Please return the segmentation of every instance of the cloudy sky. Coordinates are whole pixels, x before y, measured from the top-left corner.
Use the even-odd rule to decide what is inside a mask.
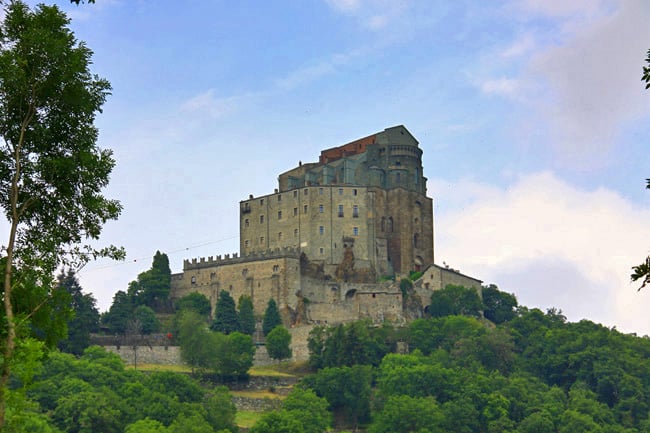
[[[251,194],[266,195],[275,189],[278,174],[302,162],[316,161],[320,151],[403,123],[421,142],[430,197],[435,198],[435,259],[515,294],[523,306],[560,309],[573,321],[585,318],[628,332],[650,335],[650,288],[639,293],[629,279],[631,265],[640,263],[650,249],[650,192],[644,189],[646,177],[650,177],[650,91],[645,91],[640,76],[650,38],[650,1],[544,0],[482,2],[417,0],[194,1],[98,0],[94,6],[58,2],[70,14],[75,32],[95,53],[94,71],[112,82],[113,94],[98,120],[101,146],[113,149],[117,163],[107,195],[121,200],[125,210],[120,219],[107,225],[101,241],[125,246],[128,256],[126,263],[95,262],[80,273],[83,288],[96,296],[101,310],[107,310],[114,293],[149,267],[156,249],[168,253],[173,272],[181,271],[183,259],[238,251],[238,202]]]

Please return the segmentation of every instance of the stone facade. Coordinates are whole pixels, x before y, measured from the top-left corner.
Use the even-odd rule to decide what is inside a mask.
[[[422,299],[428,298],[425,293],[457,279],[450,271],[434,266],[433,203],[427,194],[422,165],[422,152],[417,141],[404,126],[396,126],[341,146],[323,150],[317,162],[302,164],[280,175],[275,193],[240,201],[240,254],[185,260],[182,273],[173,275],[171,297],[177,298],[194,291],[204,294],[214,307],[221,290],[228,290],[235,300],[244,295],[252,297],[255,313],[260,319],[270,298],[276,299],[286,326],[320,323],[338,323],[366,318],[376,322],[387,320],[398,322],[404,320],[402,294],[397,283],[376,283],[382,275],[397,275],[396,281],[411,271],[424,271],[429,278],[420,288]],[[431,269],[439,269],[438,275]]]

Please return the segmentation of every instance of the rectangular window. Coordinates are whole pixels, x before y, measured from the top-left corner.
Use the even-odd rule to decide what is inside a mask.
[[[264,222],[264,215],[260,215],[260,224],[263,224]]]
[[[353,189],[353,195],[356,196],[357,196],[358,191],[357,189]]]
[[[319,195],[323,195],[323,188],[319,188]]]
[[[305,188],[304,191],[304,195],[308,195],[308,189]]]
[[[282,240],[282,232],[278,232],[278,240]]]
[[[260,206],[263,206],[264,204],[264,199],[260,199]]]
[[[293,216],[297,216],[298,214],[298,208],[296,207],[297,208],[293,208]]]
[[[319,226],[319,234],[322,235],[324,234],[324,226]]]
[[[358,227],[353,227],[353,234],[354,236],[358,236],[359,235],[359,231]]]
[[[298,191],[296,190],[294,190],[293,193],[293,197],[296,198],[297,196]]]
[[[264,243],[264,238],[262,235],[260,238],[260,244],[263,245]]]
[[[249,240],[245,240],[244,243],[244,245],[247,249],[249,246]]]
[[[338,217],[342,217],[344,216],[344,212],[343,205],[338,205]]]
[[[245,219],[244,223],[245,227],[249,227],[249,219]]]
[[[294,238],[297,238],[298,236],[298,229],[294,229]]]
[[[324,252],[324,248],[321,247],[319,250],[320,254],[322,255]]]
[[[308,205],[304,205],[303,210],[304,210],[304,214],[307,214],[308,212]]]
[[[281,201],[282,197],[283,196],[279,195],[277,197],[279,203]]]
[[[323,213],[324,211],[324,207],[321,203],[319,206],[319,213]]]
[[[341,195],[343,195],[343,188],[339,188],[338,190],[338,194]]]
[[[353,205],[353,218],[358,218],[358,205]]]
[[[278,211],[278,220],[282,219],[282,211]]]

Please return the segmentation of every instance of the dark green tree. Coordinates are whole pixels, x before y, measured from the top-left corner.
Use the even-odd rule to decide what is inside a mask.
[[[255,327],[256,323],[255,320],[252,299],[248,296],[240,296],[238,303],[238,309],[239,331],[245,334],[253,335],[255,331]]]
[[[272,297],[268,302],[267,307],[264,314],[262,327],[264,335],[268,335],[277,325],[282,325],[282,321],[276,301]]]
[[[59,349],[65,352],[73,353],[78,356],[82,354],[85,348],[89,346],[90,342],[90,333],[99,331],[99,313],[96,307],[96,301],[92,294],[84,294],[80,285],[75,275],[71,270],[66,273],[61,273],[58,277],[59,286],[67,291],[70,295],[71,305],[74,315],[67,323],[68,333],[68,337],[57,344]]]
[[[136,281],[130,282],[128,293],[133,298],[132,301],[135,305],[146,305],[155,309],[160,309],[167,303],[169,292],[171,285],[171,272],[167,255],[156,250],[153,260],[151,268],[148,270],[139,274]]]
[[[482,288],[482,296],[484,308],[484,317],[496,324],[499,324],[511,320],[515,317],[518,304],[516,297],[512,294],[505,293],[499,290],[496,285],[491,284],[491,285]]]
[[[291,343],[291,335],[285,327],[281,326],[277,326],[266,336],[266,340],[265,342],[268,353],[271,358],[279,361],[283,359],[287,359],[292,356]]]
[[[631,274],[631,278],[632,282],[640,280],[642,284],[638,290],[643,289],[646,285],[650,284],[650,255],[639,265],[632,267],[633,273]],[[650,87],[650,68],[644,67],[644,78],[648,83],[646,88]],[[646,179],[647,184],[645,188],[650,189],[650,179]],[[650,49],[648,53],[648,59],[645,60],[650,64]]]
[[[175,306],[176,311],[185,310],[190,310],[194,311],[198,314],[207,318],[209,317],[211,310],[211,306],[209,301],[207,297],[200,293],[196,292],[192,292],[184,296],[176,301]]]
[[[212,330],[226,334],[238,331],[239,329],[239,322],[235,305],[235,303],[229,292],[225,290],[221,290],[216,304],[214,320],[211,325]]]
[[[161,326],[160,322],[156,316],[155,312],[149,307],[145,305],[141,305],[136,307],[133,313],[133,318],[139,321],[141,328],[142,334],[151,334],[159,331]]]
[[[219,347],[215,344],[214,340],[203,318],[195,312],[190,310],[182,310],[179,314],[179,326],[177,338],[180,344],[180,351],[182,360],[194,370],[205,371],[214,369],[214,363],[218,356],[218,351]]]
[[[435,432],[442,431],[441,426],[444,419],[444,415],[434,399],[430,397],[421,398],[402,395],[389,397],[385,403],[381,411],[377,413],[369,429],[369,433],[390,433],[413,432]]]
[[[250,433],[305,433],[302,423],[298,420],[294,418],[293,414],[287,411],[279,410],[281,411],[274,411],[264,414],[256,424],[250,429]]]
[[[102,322],[109,330],[113,334],[118,334],[122,335],[126,333],[129,322],[132,318],[134,307],[128,294],[123,291],[117,291],[114,296],[112,304],[108,311],[102,315]]]
[[[480,317],[483,305],[477,291],[472,288],[466,288],[462,286],[449,284],[443,289],[434,291],[431,297],[431,303],[428,309],[429,314],[433,317],[441,317],[449,315],[464,315]]]
[[[215,432],[226,430],[233,432],[237,431],[236,421],[235,423],[236,408],[228,388],[224,386],[218,386],[211,390],[208,396],[203,402],[203,407],[205,410],[205,417],[208,422]]]
[[[102,256],[123,257],[123,251],[113,247],[95,251],[85,240],[98,239],[104,222],[117,218],[121,210],[120,204],[103,196],[114,162],[110,151],[101,149],[96,144],[98,134],[93,122],[110,92],[110,83],[90,73],[92,51],[77,41],[68,27],[69,19],[55,6],[38,5],[33,11],[23,2],[13,1],[7,7],[0,29],[0,136],[0,204],[8,221],[7,243],[3,249],[6,259],[3,278],[4,317],[2,324],[0,375],[0,431],[4,426],[5,396],[18,336],[17,323],[23,323],[26,316],[17,318],[18,312],[12,302],[12,293],[20,283],[13,274],[16,267],[34,273],[38,286],[46,290],[39,305],[47,304],[51,293],[57,286],[54,281],[55,270],[63,265],[77,266],[93,257]]]
[[[282,409],[290,414],[295,419],[301,422],[304,433],[323,433],[331,426],[332,418],[328,410],[328,403],[326,399],[319,397],[310,389],[304,389],[297,387],[292,390],[283,403]]]

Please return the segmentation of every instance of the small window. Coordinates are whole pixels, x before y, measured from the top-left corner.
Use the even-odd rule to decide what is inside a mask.
[[[244,243],[245,248],[248,248],[249,246],[249,240],[245,240]]]
[[[356,196],[357,196],[358,192],[358,191],[357,189],[353,189],[353,195]]]
[[[324,211],[324,207],[321,203],[319,206],[319,213],[323,213]]]
[[[281,220],[282,218],[282,211],[278,211],[278,220]]]
[[[282,232],[278,232],[278,240],[282,240]]]
[[[264,204],[264,199],[260,199],[260,206],[263,206]]]
[[[341,195],[343,195],[343,188],[339,188],[338,190],[338,194]]]
[[[294,238],[297,238],[298,236],[298,229],[294,229]]]
[[[296,198],[298,193],[297,189],[296,191],[295,189],[293,192],[293,197]]]
[[[192,276],[191,279],[191,284],[196,284],[196,276]]]
[[[358,218],[358,205],[353,205],[353,218]]]
[[[344,217],[344,210],[343,205],[338,205],[338,217]]]
[[[293,208],[293,216],[297,216],[298,214],[298,208],[296,207],[297,208]]]
[[[396,181],[398,184],[401,180],[401,175],[400,173],[396,173]]]
[[[263,245],[265,240],[264,236],[261,236],[259,239],[261,245]]]
[[[323,195],[323,190],[324,192],[323,188],[319,188],[318,192],[319,190],[319,195]]]
[[[282,196],[283,195],[278,195],[277,198],[278,202],[281,202]]]
[[[308,212],[308,205],[304,205],[303,209],[305,214],[309,213]]]
[[[308,190],[306,187],[304,190],[304,195],[308,195]]]
[[[244,223],[245,227],[249,227],[249,219],[245,219]]]
[[[322,235],[324,234],[324,226],[319,226],[319,234]]]
[[[273,272],[278,272],[279,270],[279,265],[273,265]]]
[[[260,215],[260,224],[263,224],[264,222],[264,215]]]
[[[358,236],[359,234],[359,228],[357,227],[353,227],[353,234],[354,236]]]
[[[242,271],[242,276],[245,277],[246,277],[248,273],[248,269],[246,268],[245,267]]]
[[[324,248],[320,247],[322,248],[319,248],[319,253],[322,255],[324,252]]]

